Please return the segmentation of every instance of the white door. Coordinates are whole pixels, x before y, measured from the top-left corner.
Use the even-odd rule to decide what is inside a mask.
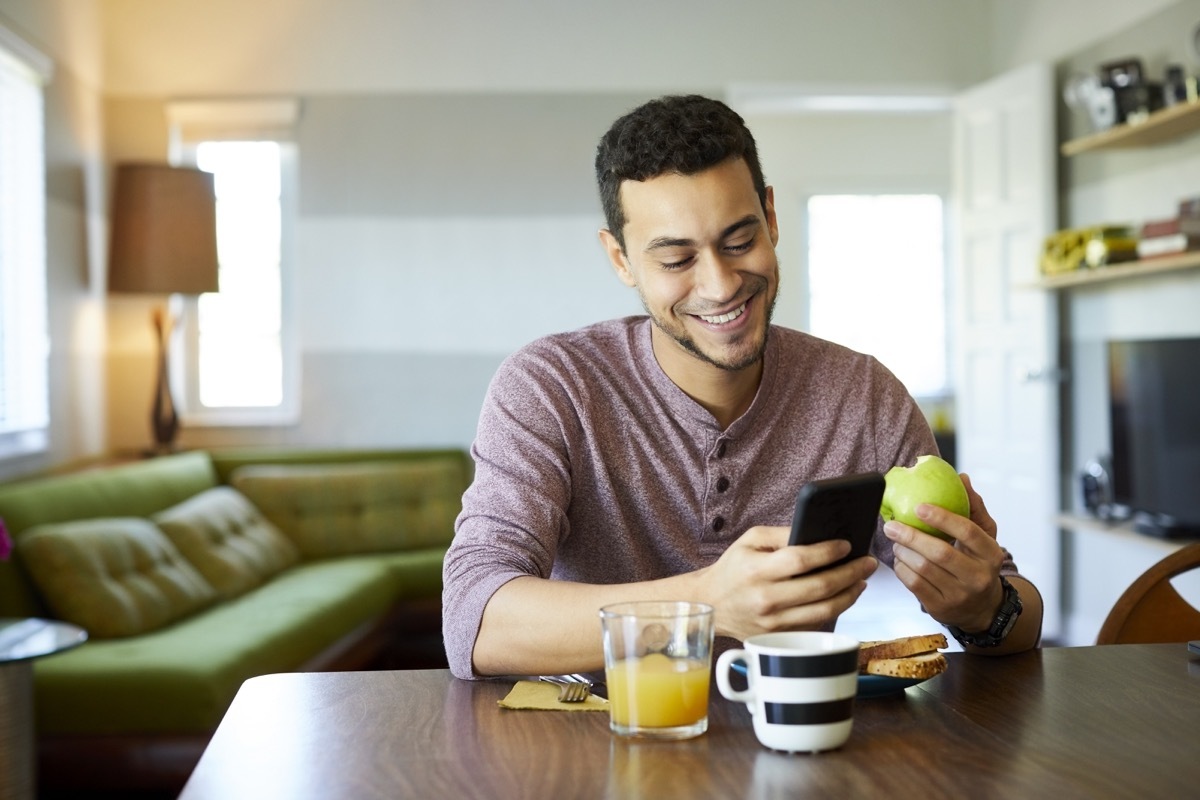
[[[1046,64],[1034,64],[1003,75],[957,97],[954,118],[954,159],[956,224],[954,274],[957,467],[969,475],[999,525],[1000,543],[1011,551],[1020,570],[1038,586],[1045,602],[1044,638],[1058,637],[1061,628],[1060,541],[1055,517],[1060,507],[1057,300],[1053,292],[1028,287],[1038,276],[1038,259],[1043,239],[1056,228],[1056,149],[1053,70]]]

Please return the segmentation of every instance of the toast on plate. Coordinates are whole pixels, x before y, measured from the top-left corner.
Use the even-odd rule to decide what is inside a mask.
[[[887,640],[861,642],[858,663],[860,673],[912,679],[926,679],[941,673],[948,666],[944,655],[936,651],[949,645],[943,633],[934,633]]]
[[[863,671],[869,662],[876,659],[894,659],[917,655],[946,648],[948,644],[945,634],[936,633],[902,637],[896,639],[879,641],[865,641],[861,643],[858,661],[859,670]]]
[[[944,655],[939,652],[930,652],[917,655],[891,659],[874,659],[867,663],[865,670],[866,674],[879,675],[891,677],[911,679],[927,679],[939,674],[947,668],[947,662]]]

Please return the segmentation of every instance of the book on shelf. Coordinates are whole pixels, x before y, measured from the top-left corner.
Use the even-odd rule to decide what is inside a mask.
[[[1137,252],[1140,259],[1152,258],[1200,250],[1200,236],[1179,232],[1139,239],[1137,246]]]
[[[1172,218],[1149,220],[1141,226],[1138,237],[1137,252],[1139,258],[1151,258],[1191,251],[1200,250],[1200,216],[1192,216],[1190,212],[1194,206],[1200,212],[1200,202],[1180,201],[1180,215]]]
[[[1200,217],[1180,216],[1171,218],[1147,221],[1140,227],[1139,238],[1147,239],[1178,234],[1182,233],[1193,236],[1200,236]]]

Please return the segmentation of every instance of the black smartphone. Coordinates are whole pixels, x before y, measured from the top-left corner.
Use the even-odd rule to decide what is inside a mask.
[[[829,569],[868,554],[873,536],[877,526],[885,485],[884,476],[876,471],[808,482],[800,489],[797,496],[789,541],[789,545],[812,544],[836,538],[847,539],[851,544],[850,554],[839,561],[814,571]]]

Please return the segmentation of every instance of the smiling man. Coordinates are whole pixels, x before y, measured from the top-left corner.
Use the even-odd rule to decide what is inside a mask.
[[[970,519],[927,505],[917,513],[954,540],[951,544],[894,521],[876,529],[871,555],[816,573],[849,552],[845,541],[788,547],[788,528],[797,490],[809,480],[912,464],[919,455],[938,452],[930,429],[903,385],[874,358],[770,322],[780,280],[775,248],[779,235],[772,194],[763,177],[753,138],[738,114],[717,101],[693,95],[652,100],[616,121],[597,147],[596,172],[607,226],[599,236],[619,279],[638,292],[647,315],[613,320],[534,341],[504,361],[488,389],[472,451],[476,468],[444,567],[444,636],[451,669],[458,677],[598,671],[603,665],[598,609],[607,603],[643,599],[692,600],[714,605],[719,650],[760,631],[832,629],[838,617],[859,598],[879,560],[891,567],[932,616],[965,640],[970,650],[994,655],[1036,646],[1041,624],[1040,597],[997,541],[996,525],[969,484]],[[1013,625],[1004,625],[1018,597],[1023,607]]]

